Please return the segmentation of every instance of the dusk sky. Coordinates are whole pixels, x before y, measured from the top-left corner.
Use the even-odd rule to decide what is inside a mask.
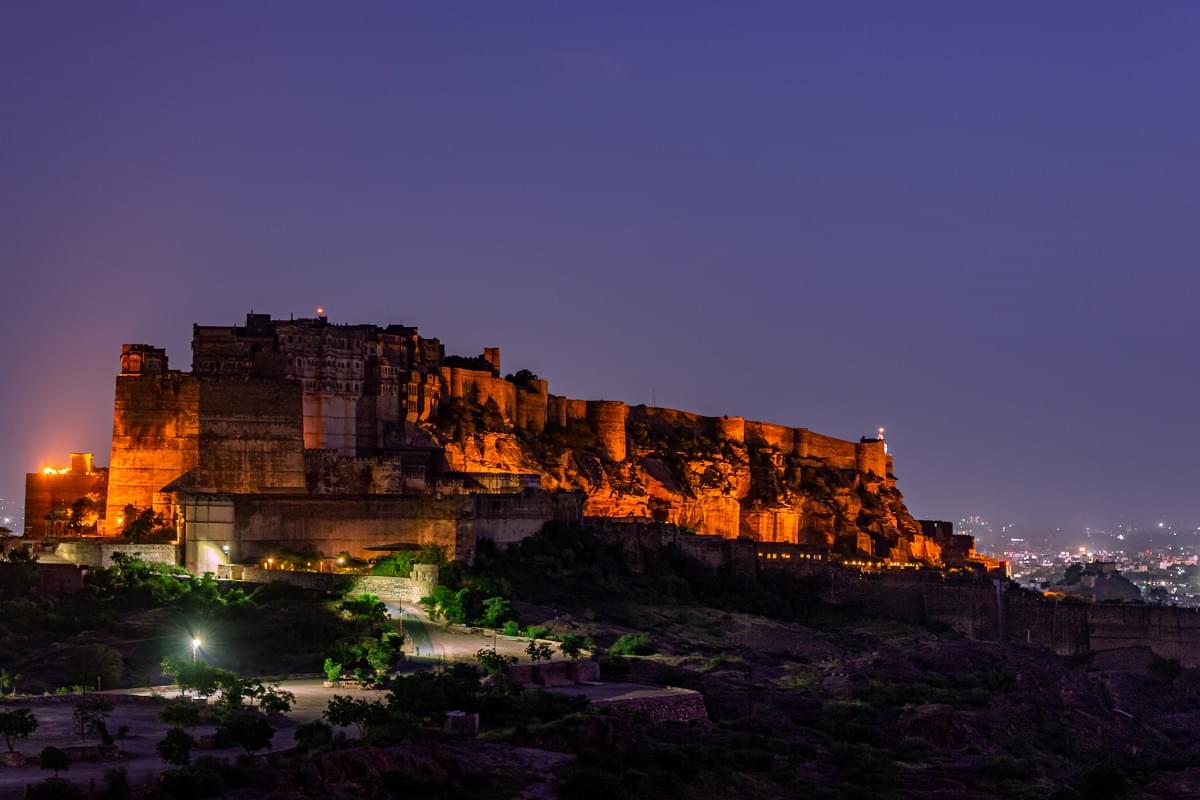
[[[1200,5],[1193,3],[303,3],[3,3],[0,22],[0,497],[21,500],[24,473],[90,449],[107,465],[114,377],[122,341],[167,346],[173,368],[189,368],[191,323],[236,323],[250,310],[306,317],[323,304],[334,322],[414,323],[461,355],[500,345],[506,373],[525,366],[549,379],[552,393],[659,405],[787,423],[850,439],[886,425],[901,487],[915,516],[956,519],[967,512],[1050,527],[1171,521],[1200,527],[1200,376],[1195,357],[1200,245]]]

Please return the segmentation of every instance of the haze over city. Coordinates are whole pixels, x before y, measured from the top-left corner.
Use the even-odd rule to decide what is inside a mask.
[[[187,369],[192,322],[234,324],[250,310],[301,317],[324,305],[334,322],[406,322],[465,356],[499,344],[510,368],[530,367],[570,397],[600,397],[772,420],[855,439],[885,425],[905,498],[916,517],[956,519],[967,512],[1044,528],[1200,522],[1192,319],[1197,288],[1197,106],[1193,100],[1200,12],[1190,3],[978,7],[930,3],[920,15],[887,3],[852,7],[629,5],[587,11],[550,4],[462,9],[375,5],[338,15],[322,4],[209,4],[172,7],[9,5],[0,26],[4,153],[0,158],[0,295],[6,299],[0,339],[0,496],[20,500],[24,473],[83,449],[107,463],[116,363],[122,341],[166,346],[173,367]]]

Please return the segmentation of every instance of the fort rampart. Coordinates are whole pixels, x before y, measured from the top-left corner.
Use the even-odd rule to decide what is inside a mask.
[[[647,554],[667,544],[714,568],[727,566],[747,576],[764,569],[781,569],[817,580],[820,597],[827,602],[861,608],[865,613],[917,624],[938,623],[971,638],[1040,646],[1067,657],[1129,647],[1145,647],[1161,658],[1177,660],[1184,667],[1200,667],[1200,609],[1128,603],[1091,603],[1047,598],[1005,579],[952,573],[932,569],[866,572],[827,561],[802,547],[686,534],[671,525],[588,519],[588,527],[612,543],[620,545],[630,566],[637,571]]]

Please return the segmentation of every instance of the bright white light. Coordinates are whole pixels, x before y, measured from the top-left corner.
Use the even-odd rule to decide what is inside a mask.
[[[197,649],[201,646],[202,642],[199,638],[193,638],[191,643],[193,650]]]

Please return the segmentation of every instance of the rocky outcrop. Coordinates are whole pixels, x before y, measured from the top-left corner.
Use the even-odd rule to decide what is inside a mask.
[[[849,442],[795,429],[732,418],[709,418],[684,412],[611,403],[588,403],[584,414],[564,414],[539,431],[504,424],[503,419],[482,408],[459,407],[426,429],[435,443],[442,448],[449,469],[462,472],[496,472],[536,474],[546,489],[580,490],[586,494],[585,516],[648,519],[671,523],[707,535],[807,545],[850,557],[861,556],[936,563],[942,559],[939,543],[925,536],[905,506],[881,441]]]

